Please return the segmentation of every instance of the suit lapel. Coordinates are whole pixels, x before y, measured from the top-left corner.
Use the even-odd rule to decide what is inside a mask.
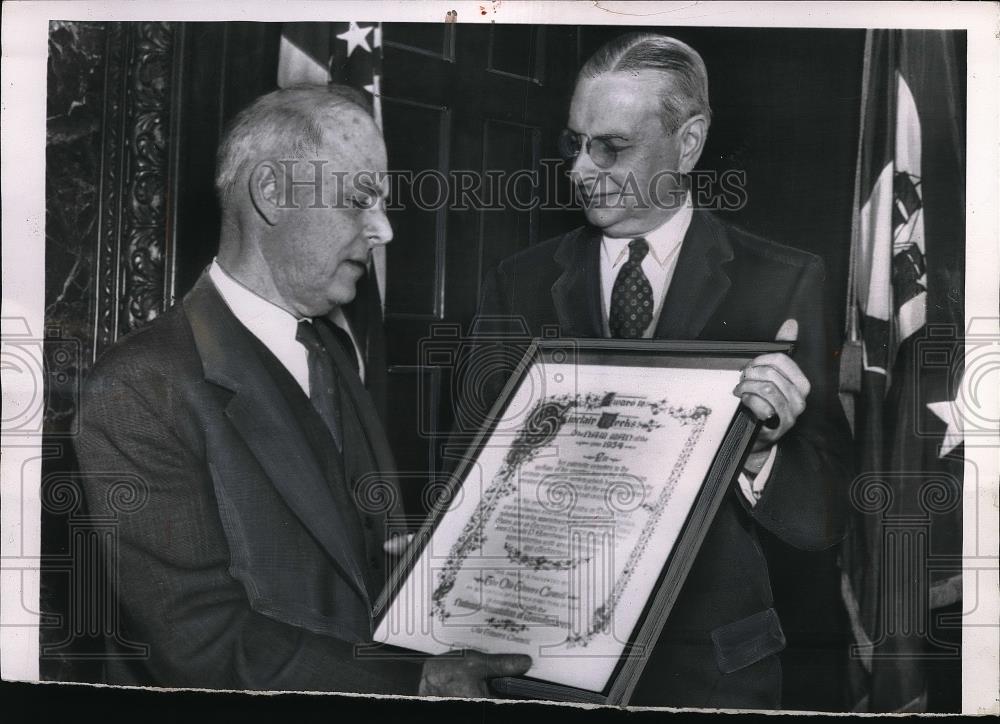
[[[317,330],[325,346],[330,352],[337,370],[342,390],[346,390],[361,423],[363,436],[367,441],[375,460],[377,470],[385,472],[395,471],[395,465],[389,444],[379,417],[370,395],[355,372],[342,347],[337,343],[329,329],[323,324],[318,324]],[[398,489],[394,498],[399,501]]]
[[[603,337],[603,329],[600,291],[601,286],[599,260],[601,233],[597,228],[587,226],[569,233],[563,238],[553,258],[564,269],[550,290],[563,336],[572,337]]]
[[[309,445],[305,434],[286,400],[264,366],[248,338],[249,332],[237,321],[204,274],[184,302],[204,369],[206,380],[232,392],[225,414],[291,509],[347,575],[348,579],[367,602],[368,597],[360,568],[343,533],[346,529],[344,514],[336,503],[321,465]]]
[[[380,419],[384,419],[386,412],[386,345],[381,308],[381,300],[375,277],[374,268],[370,266],[368,270],[358,281],[354,300],[342,308],[348,325],[364,361],[365,371],[364,385]],[[330,323],[334,323],[331,315],[326,318]]]
[[[662,339],[697,339],[708,321],[730,288],[731,280],[723,268],[724,264],[733,258],[732,248],[723,231],[713,219],[705,213],[696,210],[684,239],[678,260],[660,314],[654,337]]]

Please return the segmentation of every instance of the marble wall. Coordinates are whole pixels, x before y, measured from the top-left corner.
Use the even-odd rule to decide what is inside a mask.
[[[51,370],[46,422],[50,432],[68,431],[74,410],[75,387],[99,354],[119,337],[156,317],[172,300],[172,250],[167,203],[172,145],[172,92],[175,86],[174,27],[169,23],[97,23],[53,21],[49,37],[46,169],[46,283],[47,360]]]
[[[93,355],[95,285],[100,207],[100,182],[105,73],[108,34],[105,23],[53,22],[50,26],[49,45],[46,143],[46,264],[45,290],[49,369],[61,368],[58,380],[64,383],[50,388],[46,408],[46,426],[51,431],[65,431],[71,426],[75,407],[74,387]],[[56,365],[56,343],[59,339],[63,352],[69,350],[72,357],[58,356],[63,365]]]

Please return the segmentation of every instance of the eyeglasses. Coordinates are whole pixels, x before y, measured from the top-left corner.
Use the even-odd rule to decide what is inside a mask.
[[[573,161],[578,157],[581,150],[585,148],[595,166],[602,169],[609,168],[615,164],[620,149],[616,148],[609,139],[601,137],[592,138],[584,134],[579,134],[569,129],[564,129],[561,133],[558,140],[558,150],[564,160]],[[582,139],[586,139],[585,144]]]

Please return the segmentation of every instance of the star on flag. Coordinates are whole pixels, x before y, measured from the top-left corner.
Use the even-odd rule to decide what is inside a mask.
[[[365,51],[370,53],[372,50],[368,43],[367,36],[374,29],[371,26],[363,28],[359,26],[357,22],[351,21],[348,28],[345,32],[336,35],[336,37],[343,40],[347,43],[347,49],[346,56],[350,57],[357,48],[361,48]]]
[[[945,400],[940,402],[926,403],[927,408],[936,416],[945,423],[947,427],[941,445],[938,457],[942,458],[949,454],[960,444],[964,441],[964,434],[962,426],[963,414],[962,395],[958,394],[955,400]]]
[[[968,417],[969,411],[966,402],[969,391],[966,386],[969,382],[968,368],[967,366],[955,391],[955,398],[951,400],[947,399],[937,402],[926,403],[927,408],[947,426],[940,448],[938,457],[942,458],[949,454],[964,441],[964,432],[963,423]]]

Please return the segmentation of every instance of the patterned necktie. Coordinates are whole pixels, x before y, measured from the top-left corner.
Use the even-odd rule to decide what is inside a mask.
[[[310,393],[310,401],[325,423],[333,438],[338,450],[342,452],[342,441],[338,397],[338,384],[337,375],[332,359],[324,346],[314,325],[310,320],[303,320],[298,323],[296,339],[307,349]]]
[[[640,339],[653,320],[653,292],[649,281],[642,269],[641,264],[649,250],[647,241],[643,238],[635,238],[629,244],[629,257],[620,270],[613,286],[609,312],[609,326],[612,338]]]

